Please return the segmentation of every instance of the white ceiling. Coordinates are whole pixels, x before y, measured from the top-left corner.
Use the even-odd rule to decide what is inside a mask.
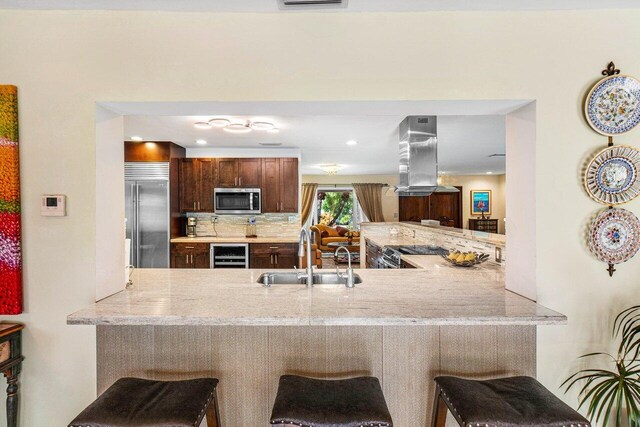
[[[332,9],[328,11],[349,12],[402,12],[444,10],[550,10],[640,8],[638,0],[349,0],[348,8],[344,9]],[[149,10],[182,11],[241,12],[279,12],[276,0],[0,0],[0,9],[72,9],[95,10]]]
[[[216,116],[239,120],[268,121],[277,125],[281,130],[278,134],[256,131],[245,134],[231,134],[218,128],[203,130],[192,126],[197,121],[205,121],[215,116],[163,116],[133,115],[125,116],[125,140],[137,135],[147,140],[171,141],[188,148],[235,148],[242,150],[262,147],[259,142],[281,142],[283,148],[299,148],[301,153],[301,168],[303,174],[323,174],[318,165],[325,163],[336,163],[344,166],[339,174],[396,174],[398,169],[398,125],[406,115],[401,114],[381,115],[300,115]],[[454,115],[438,117],[438,151],[440,170],[450,174],[483,174],[489,171],[495,174],[502,174],[505,170],[505,157],[490,158],[490,154],[505,153],[504,115]],[[346,141],[353,139],[359,141],[357,146],[347,146]],[[194,143],[198,139],[204,139],[208,142],[205,147]],[[198,155],[191,149],[190,155]]]

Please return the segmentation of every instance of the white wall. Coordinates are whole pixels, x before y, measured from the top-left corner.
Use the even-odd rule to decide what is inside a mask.
[[[124,147],[122,142],[123,138],[123,117],[98,106],[96,112],[96,196],[96,213],[95,242],[96,260],[100,260],[96,265],[96,301],[119,291],[125,288],[125,256],[123,250],[125,244],[124,225]],[[121,233],[116,233],[119,228]]]
[[[610,334],[605,326],[616,311],[638,300],[640,265],[637,259],[619,267],[613,278],[608,277],[603,264],[591,258],[584,245],[584,225],[598,206],[581,190],[580,169],[587,156],[607,141],[587,127],[581,112],[583,95],[600,76],[600,71],[612,58],[624,73],[639,74],[640,10],[613,11],[416,13],[362,14],[234,14],[71,11],[67,12],[0,11],[0,66],[2,82],[19,86],[26,314],[14,318],[26,322],[24,350],[27,357],[22,378],[22,426],[64,425],[95,396],[95,339],[93,327],[65,326],[65,315],[93,302],[96,284],[95,261],[96,232],[95,101],[183,101],[473,99],[536,99],[536,262],[538,302],[569,315],[569,325],[538,328],[539,379],[555,392],[578,354],[606,348]],[[59,219],[41,218],[37,209],[41,193],[67,193],[69,216]],[[635,146],[640,129],[615,139]],[[617,34],[624,42],[614,43],[602,34]],[[627,206],[640,213],[639,200]]]
[[[536,278],[536,261],[537,253],[536,230],[538,226],[536,212],[538,208],[536,186],[536,107],[534,102],[507,115],[505,122],[505,142],[507,158],[506,169],[509,178],[506,182],[505,190],[509,208],[517,211],[510,214],[508,221],[509,230],[507,239],[506,288],[537,301]]]

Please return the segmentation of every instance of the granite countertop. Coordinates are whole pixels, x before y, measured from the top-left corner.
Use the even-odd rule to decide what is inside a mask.
[[[413,259],[428,268],[422,269],[354,270],[364,281],[351,290],[341,285],[318,285],[308,289],[305,285],[274,285],[268,289],[255,282],[265,270],[249,269],[220,270],[210,269],[145,269],[133,271],[134,286],[68,316],[67,323],[85,325],[353,325],[361,326],[402,325],[517,325],[562,324],[567,320],[565,316],[505,289],[503,274],[500,269],[484,268],[465,269],[452,267],[437,257]]]
[[[503,247],[506,245],[506,236],[504,235],[471,230],[448,227],[424,225],[417,222],[396,222],[374,223],[365,223],[360,224],[366,233],[376,233],[375,229],[381,227],[389,228],[398,227],[403,227],[416,230],[425,230],[444,235],[461,238],[469,240],[481,242]]]
[[[235,237],[224,237],[202,236],[196,237],[179,237],[170,239],[171,243],[298,243],[298,237],[264,237],[248,238],[243,236]]]

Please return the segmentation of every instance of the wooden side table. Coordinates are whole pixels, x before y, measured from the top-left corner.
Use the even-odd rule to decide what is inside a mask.
[[[14,323],[0,323],[0,372],[4,373],[6,379],[8,384],[7,389],[6,412],[7,418],[7,427],[17,427],[18,409],[18,376],[21,370],[21,364],[24,359],[21,347],[21,333],[24,328],[24,324]]]

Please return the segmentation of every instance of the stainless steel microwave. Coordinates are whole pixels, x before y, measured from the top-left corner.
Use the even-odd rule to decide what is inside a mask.
[[[214,205],[216,214],[261,214],[261,190],[258,188],[214,188]]]

